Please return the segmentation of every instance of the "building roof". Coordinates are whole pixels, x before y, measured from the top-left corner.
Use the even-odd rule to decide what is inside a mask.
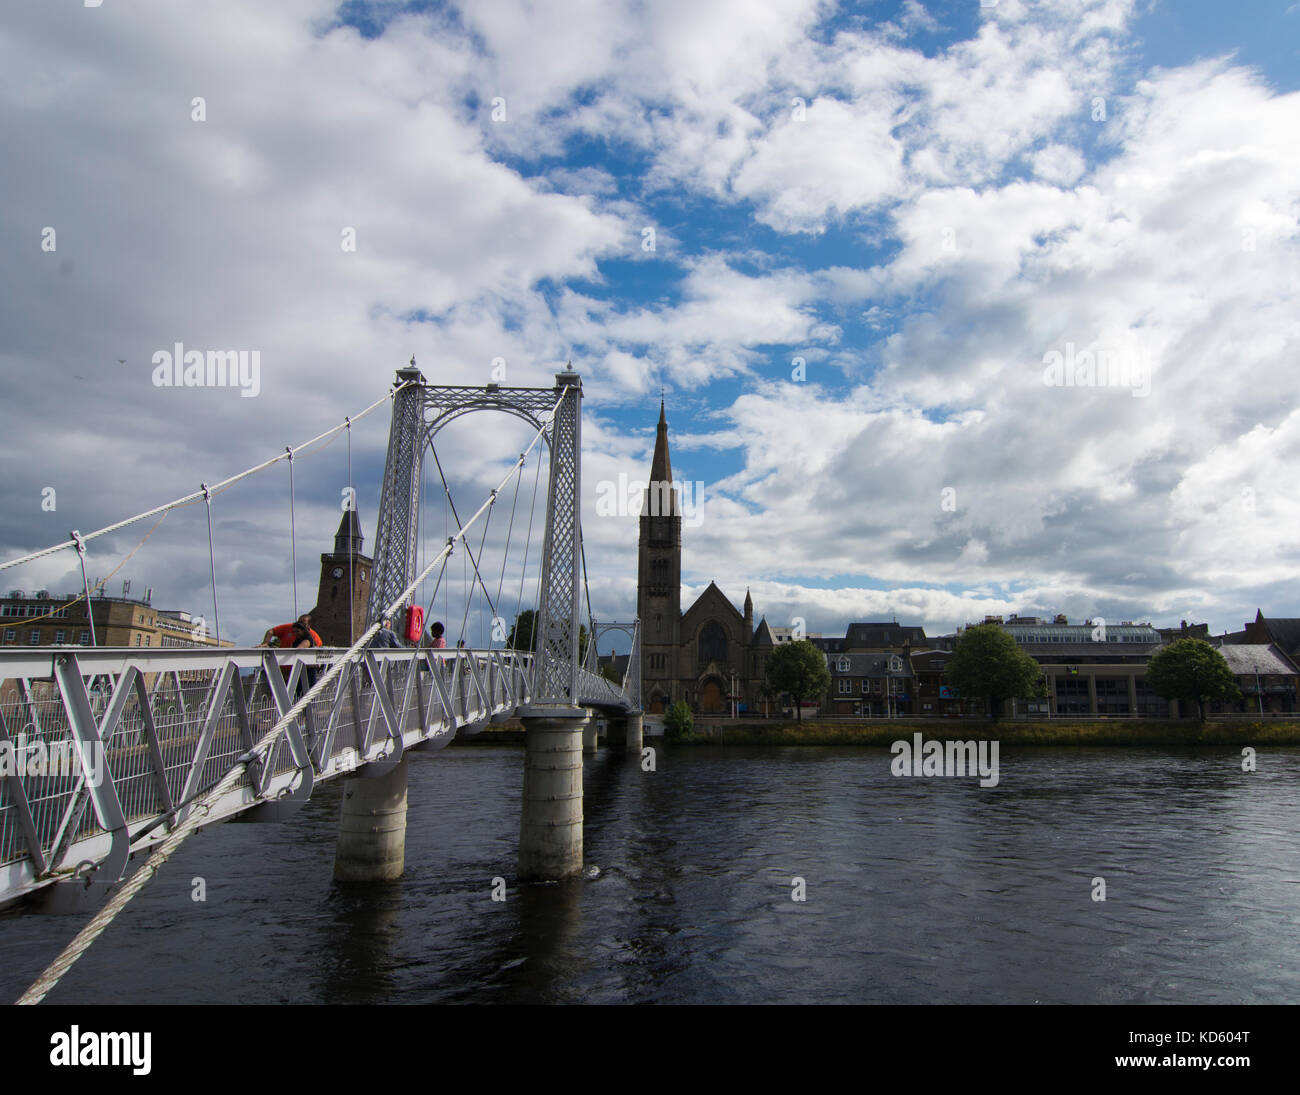
[[[892,657],[897,658],[902,668],[887,674],[896,677],[911,676],[911,670],[908,660],[896,654],[892,655],[885,653],[860,653],[848,654],[826,654],[828,667],[833,675],[858,676],[886,676],[888,660]],[[840,670],[839,663],[846,659],[849,664],[848,670]]]
[[[1262,645],[1231,644],[1219,647],[1219,652],[1225,659],[1234,675],[1240,676],[1251,675],[1257,672],[1267,675],[1296,675],[1297,669],[1274,644]]]
[[[1270,637],[1288,654],[1300,649],[1300,618],[1262,618]]]
[[[894,621],[853,623],[848,626],[844,640],[847,648],[866,646],[902,646],[906,641],[914,645],[926,643],[924,630],[922,626],[901,625]]]
[[[364,539],[355,503],[349,508],[345,511],[336,532],[334,551],[335,555],[361,555]]]

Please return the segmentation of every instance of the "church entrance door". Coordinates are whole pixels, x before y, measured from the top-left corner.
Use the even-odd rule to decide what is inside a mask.
[[[710,680],[703,685],[699,692],[698,706],[702,713],[720,713],[725,711],[726,707],[725,699],[720,686],[716,681]]]

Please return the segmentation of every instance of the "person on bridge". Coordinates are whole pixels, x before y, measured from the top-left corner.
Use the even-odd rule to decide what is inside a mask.
[[[321,638],[310,626],[310,615],[304,614],[292,623],[280,625],[267,630],[260,646],[287,649],[310,648],[324,646]],[[305,690],[316,683],[320,670],[314,666],[305,666],[294,699],[300,698]],[[287,685],[291,676],[291,665],[281,665],[281,672]]]
[[[440,621],[435,621],[430,625],[428,634],[429,638],[428,644],[430,648],[438,649],[442,649],[446,648],[446,641],[444,637],[444,624]]]
[[[279,625],[266,631],[260,646],[279,646],[283,648],[293,648],[301,645],[301,638],[304,634],[310,641],[308,645],[318,647],[323,645],[321,638],[310,626],[310,616],[304,613],[296,622]]]
[[[385,618],[380,629],[369,643],[372,648],[399,648],[403,646],[397,635],[392,629],[392,618]]]

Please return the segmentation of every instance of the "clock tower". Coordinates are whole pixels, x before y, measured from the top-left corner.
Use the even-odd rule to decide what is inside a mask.
[[[356,509],[351,507],[345,511],[336,534],[333,553],[321,554],[321,574],[316,606],[312,611],[312,624],[326,646],[348,647],[365,630],[372,566],[372,559],[362,553],[363,538]]]

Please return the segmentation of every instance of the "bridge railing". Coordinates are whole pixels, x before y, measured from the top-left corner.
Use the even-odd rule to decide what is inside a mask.
[[[0,903],[77,872],[105,882],[120,878],[130,854],[159,841],[183,818],[193,801],[222,780],[343,650],[208,649],[145,651],[133,648],[26,648],[0,652]],[[254,808],[270,821],[298,809],[316,783],[369,765],[369,774],[388,770],[407,748],[444,746],[461,730],[472,733],[493,717],[508,715],[532,698],[532,655],[509,651],[400,649],[366,650],[252,761],[234,791],[212,804],[207,818],[214,822]]]

